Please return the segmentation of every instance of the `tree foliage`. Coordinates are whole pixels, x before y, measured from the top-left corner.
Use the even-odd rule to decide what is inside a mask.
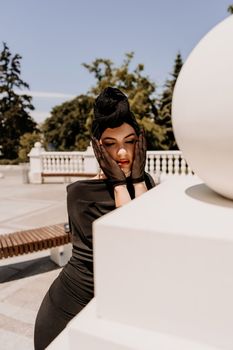
[[[58,106],[54,107],[51,113],[51,117],[47,118],[42,126],[42,130],[44,134],[45,146],[48,148],[62,151],[67,150],[73,151],[74,150],[86,150],[86,149],[90,142],[89,135],[89,131],[87,125],[87,121],[90,114],[92,110],[93,104],[93,97],[86,95],[80,95],[74,99],[66,102]]]
[[[30,151],[34,146],[35,142],[40,141],[41,143],[42,139],[42,135],[40,133],[36,132],[31,132],[33,133],[25,133],[20,137],[19,148],[18,156],[20,162],[27,162],[28,160],[28,155]]]
[[[143,74],[144,68],[143,64],[138,64],[133,70],[131,67],[133,57],[133,53],[127,53],[122,63],[118,68],[110,59],[96,59],[91,63],[82,65],[95,77],[95,84],[86,95],[82,95],[53,109],[50,117],[45,122],[43,126],[44,133],[47,144],[52,143],[56,149],[63,150],[83,150],[90,143],[90,128],[93,116],[93,103],[95,98],[102,90],[108,86],[112,86],[121,89],[128,97],[131,108],[135,115],[139,123],[145,130],[148,145],[148,149],[161,149],[163,146],[162,141],[164,137],[162,127],[154,122],[157,112],[155,104],[155,94],[156,86],[148,77]]]
[[[18,95],[14,89],[29,88],[29,85],[20,78],[21,70],[20,61],[22,57],[18,54],[12,55],[6,43],[3,43],[3,49],[0,55],[0,144],[2,147],[2,157],[10,159],[14,159],[18,157],[20,138],[25,132],[32,132],[36,130],[36,124],[30,116],[29,111],[33,110],[34,108],[31,102],[32,97],[25,94]]]
[[[90,94],[95,97],[105,88],[108,86],[112,86],[118,88],[125,93],[128,97],[131,108],[141,126],[145,129],[145,133],[147,141],[147,145],[148,149],[162,149],[163,146],[162,141],[164,137],[162,127],[153,122],[157,113],[155,102],[155,95],[156,87],[155,83],[150,80],[150,78],[144,75],[144,64],[137,64],[135,68],[131,70],[132,61],[134,56],[134,52],[126,53],[126,54],[122,64],[118,67],[109,60],[107,59],[97,59],[90,64],[83,64],[85,68],[87,68],[90,73],[94,74],[96,81],[96,85],[90,89]],[[91,119],[87,124],[91,125]]]
[[[227,10],[229,14],[233,14],[233,5],[229,5]]]
[[[159,100],[158,107],[158,114],[155,119],[155,123],[162,126],[165,130],[165,135],[163,141],[164,149],[176,150],[178,147],[175,140],[172,126],[171,113],[172,101],[173,93],[175,85],[177,79],[183,64],[182,58],[179,52],[176,57],[172,73],[171,72],[172,79],[168,79],[165,84],[164,89]]]

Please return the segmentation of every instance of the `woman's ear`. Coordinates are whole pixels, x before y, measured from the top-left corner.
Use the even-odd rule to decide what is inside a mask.
[[[102,144],[102,140],[100,138],[99,143]]]

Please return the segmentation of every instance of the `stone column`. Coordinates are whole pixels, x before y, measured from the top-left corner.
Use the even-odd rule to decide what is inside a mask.
[[[42,146],[40,142],[36,142],[28,155],[30,159],[29,181],[31,183],[37,184],[41,184],[42,182],[42,164],[41,153],[44,152],[44,148]]]

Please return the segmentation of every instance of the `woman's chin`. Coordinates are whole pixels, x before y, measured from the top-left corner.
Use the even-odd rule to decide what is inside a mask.
[[[128,177],[131,175],[131,170],[126,169],[122,169],[122,170],[127,178]]]

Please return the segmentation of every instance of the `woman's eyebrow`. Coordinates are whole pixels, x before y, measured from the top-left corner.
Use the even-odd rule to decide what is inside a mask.
[[[103,137],[103,141],[110,140],[115,140],[117,139],[109,136],[104,138]],[[132,133],[128,134],[128,135],[124,137],[124,139],[129,137],[132,136],[136,136],[135,133]]]
[[[115,140],[115,138],[111,137],[105,137],[104,139],[103,137],[103,141],[110,139],[108,140]]]
[[[125,138],[127,138],[131,136],[136,136],[135,133],[130,133],[130,134],[124,137]]]

